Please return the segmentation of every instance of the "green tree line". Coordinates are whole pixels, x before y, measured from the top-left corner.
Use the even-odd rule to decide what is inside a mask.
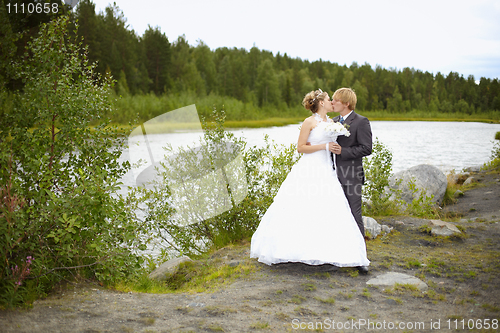
[[[117,81],[114,88],[116,93],[125,97],[149,94],[175,96],[187,94],[198,100],[211,95],[253,106],[258,109],[275,108],[281,110],[281,116],[290,116],[289,109],[299,106],[305,93],[318,88],[331,92],[342,86],[352,87],[358,95],[358,111],[384,111],[392,113],[407,113],[413,111],[471,114],[481,114],[500,110],[500,86],[497,78],[493,79],[483,77],[478,80],[472,75],[466,78],[455,72],[435,74],[412,68],[395,69],[354,62],[349,66],[321,60],[311,61],[290,57],[285,53],[274,53],[253,47],[249,50],[223,47],[212,50],[203,41],[198,40],[195,46],[189,44],[184,35],[171,42],[160,28],[149,26],[142,36],[129,28],[124,14],[116,4],[108,6],[104,12],[96,13],[95,4],[90,0],[82,0],[71,14],[74,22],[78,21],[79,26],[77,32],[89,49],[89,60],[98,63],[97,69],[102,76],[112,75]],[[10,14],[9,19],[14,33],[37,30],[35,22],[18,22]],[[19,39],[17,45],[22,48],[23,39]],[[228,111],[228,120],[232,120],[232,113]]]

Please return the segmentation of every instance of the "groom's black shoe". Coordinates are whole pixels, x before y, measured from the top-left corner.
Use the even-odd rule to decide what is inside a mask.
[[[358,266],[357,268],[360,273],[363,274],[368,274],[369,271],[368,266]]]

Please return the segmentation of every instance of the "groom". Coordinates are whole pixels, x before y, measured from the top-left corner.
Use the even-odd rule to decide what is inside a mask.
[[[329,143],[329,149],[335,156],[335,166],[337,175],[349,203],[352,213],[363,236],[365,235],[361,209],[362,201],[361,197],[362,189],[365,180],[362,162],[362,158],[371,154],[372,150],[372,134],[369,120],[353,111],[357,102],[357,98],[355,92],[349,88],[340,88],[332,95],[332,101],[333,111],[340,114],[332,120],[348,125],[350,136],[339,136],[336,143]],[[368,267],[357,267],[363,273],[368,273]]]

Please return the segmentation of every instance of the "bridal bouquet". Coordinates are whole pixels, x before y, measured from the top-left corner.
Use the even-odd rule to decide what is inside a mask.
[[[331,141],[336,141],[337,137],[340,135],[344,135],[347,137],[351,136],[349,131],[348,131],[347,127],[342,124],[339,122],[331,122],[326,125],[324,130],[326,131],[327,136],[331,138],[333,140]]]

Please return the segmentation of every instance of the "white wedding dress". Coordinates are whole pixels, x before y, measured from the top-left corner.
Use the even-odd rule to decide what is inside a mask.
[[[314,153],[304,154],[294,166],[281,186],[271,205],[264,215],[256,231],[252,237],[250,256],[267,265],[286,262],[299,262],[311,265],[330,264],[341,267],[369,266],[369,261],[367,257],[364,239],[351,213],[348,202],[334,170],[329,152],[324,149]],[[326,134],[324,129],[327,122],[322,121],[320,117],[316,115],[317,126],[311,130],[308,140],[312,145],[323,144],[332,141]]]

